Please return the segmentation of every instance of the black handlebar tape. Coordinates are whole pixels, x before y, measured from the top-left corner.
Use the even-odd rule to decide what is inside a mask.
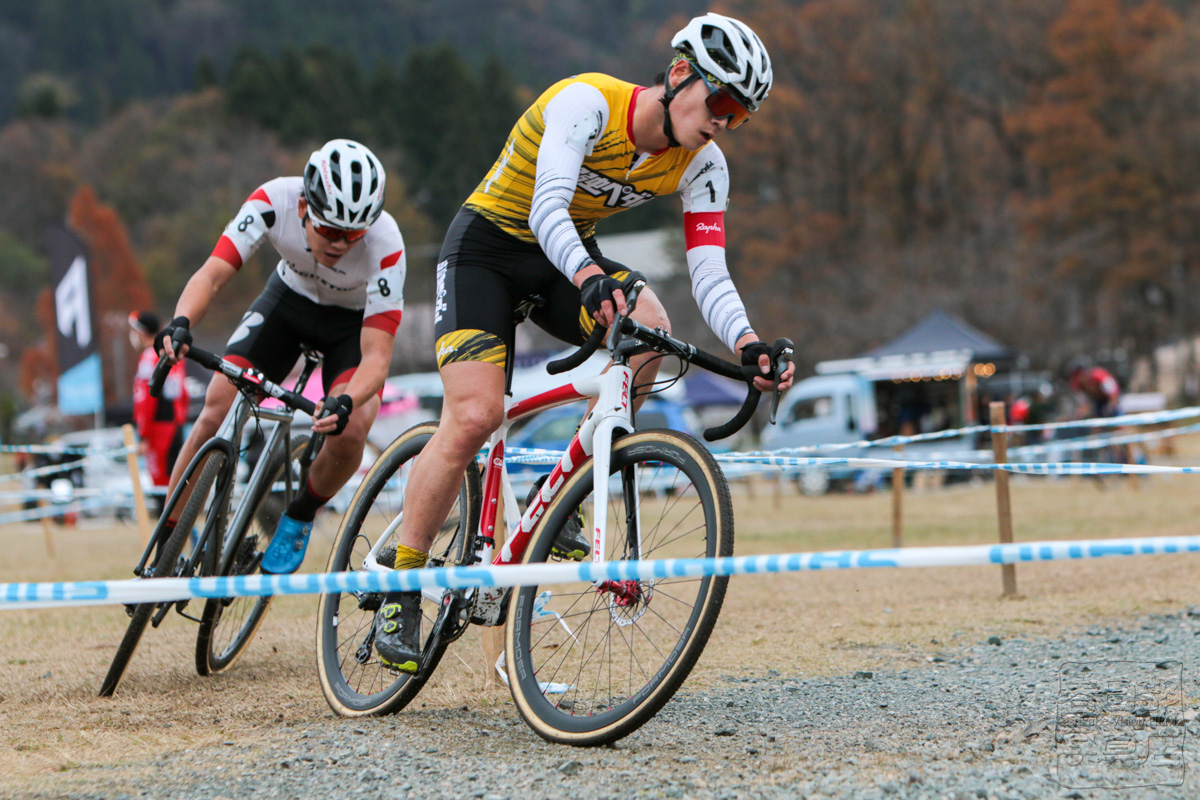
[[[745,383],[747,380],[741,369],[740,365],[735,365],[697,349],[689,359],[693,363],[713,373]]]
[[[223,361],[221,357],[211,352],[197,349],[193,347],[189,347],[186,357],[190,358],[211,371],[218,371]]]
[[[149,392],[150,396],[157,399],[161,398],[163,387],[167,376],[174,364],[164,356],[160,356],[152,374],[149,384]]]
[[[711,442],[716,441],[732,435],[741,429],[751,419],[757,408],[762,393],[757,388],[751,388],[743,405],[734,418],[724,424],[704,430],[704,440]]]
[[[300,395],[288,392],[289,397],[287,399],[288,404],[297,409],[304,412],[315,419],[316,417],[316,403]]]
[[[554,361],[548,363],[546,368],[548,373],[553,375],[565,372],[581,365],[595,353],[603,339],[607,329],[597,324],[593,329],[589,337],[580,349],[565,358]]]

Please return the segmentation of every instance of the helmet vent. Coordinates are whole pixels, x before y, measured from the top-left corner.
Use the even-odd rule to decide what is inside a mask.
[[[357,161],[351,164],[351,181],[350,192],[352,201],[357,202],[362,198],[363,181],[362,168],[362,164]]]

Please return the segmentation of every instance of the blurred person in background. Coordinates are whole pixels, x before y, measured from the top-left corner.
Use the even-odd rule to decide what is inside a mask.
[[[1079,402],[1078,417],[1083,418],[1096,418],[1117,416],[1120,394],[1120,385],[1111,373],[1102,367],[1094,365],[1088,360],[1080,358],[1071,363],[1068,373],[1068,383],[1070,388],[1076,395]]]
[[[166,487],[183,443],[183,427],[186,423],[189,405],[189,398],[185,383],[186,373],[183,363],[176,363],[168,374],[160,398],[151,397],[149,390],[149,383],[158,359],[154,346],[154,341],[162,326],[157,315],[150,311],[136,311],[129,314],[130,344],[140,351],[133,387],[133,417],[140,443],[140,451],[155,487]],[[155,495],[158,517],[165,499],[164,495]]]
[[[1092,364],[1088,359],[1081,357],[1071,362],[1068,371],[1068,385],[1078,401],[1077,419],[1090,419],[1114,417],[1119,415],[1120,387],[1115,377],[1105,368]],[[1104,462],[1118,464],[1133,463],[1132,454],[1128,444],[1106,444],[1098,449],[1097,458]],[[1124,428],[1099,427],[1091,430],[1094,435],[1109,437],[1120,434]],[[1102,476],[1097,475],[1097,486],[1104,487]]]

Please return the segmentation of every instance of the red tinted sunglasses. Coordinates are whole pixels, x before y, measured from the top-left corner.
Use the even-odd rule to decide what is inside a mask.
[[[750,117],[752,112],[748,109],[726,89],[711,82],[695,64],[688,61],[695,73],[703,81],[709,92],[705,100],[706,106],[715,119],[728,118],[727,129],[734,129],[746,122]]]
[[[344,239],[350,243],[354,243],[362,239],[367,233],[367,229],[346,229],[334,226],[326,225],[318,222],[315,216],[305,215],[311,222],[314,230],[322,237],[332,242],[338,241]]]

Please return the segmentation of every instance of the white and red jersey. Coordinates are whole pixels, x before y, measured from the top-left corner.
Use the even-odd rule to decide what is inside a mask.
[[[290,289],[318,304],[364,310],[364,327],[373,327],[395,334],[403,309],[403,290],[406,274],[406,255],[402,236],[394,218],[385,211],[368,230],[364,238],[332,267],[319,265],[308,248],[302,220],[297,211],[302,192],[302,178],[282,177],[267,182],[250,195],[235,218],[227,225],[212,254],[239,268],[268,239],[281,257],[275,271]]]

